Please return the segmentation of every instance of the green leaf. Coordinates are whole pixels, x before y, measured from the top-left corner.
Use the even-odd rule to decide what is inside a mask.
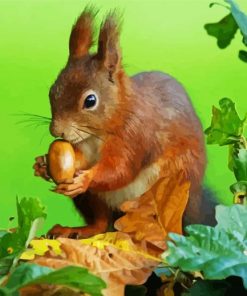
[[[13,265],[17,263],[18,258],[26,247],[28,246],[29,242],[33,239],[38,228],[46,216],[44,209],[39,200],[35,198],[24,198],[19,202],[17,197],[17,200],[18,226],[14,232],[5,232],[0,239],[0,275],[4,275],[9,272]]]
[[[2,236],[3,238],[4,235],[8,233],[8,231],[4,230],[0,230],[0,240]]]
[[[9,248],[13,249],[11,253],[18,255],[29,243],[33,239],[38,228],[46,216],[45,209],[44,207],[37,198],[24,198],[19,202],[17,197],[17,203],[16,201],[17,206],[18,220],[18,226],[13,233],[9,232],[1,237],[0,252],[0,258],[2,258],[9,255]]]
[[[241,135],[243,134],[244,126],[246,119],[241,120],[235,108],[233,101],[227,98],[224,98],[219,101],[220,109],[213,106],[212,113],[212,117],[211,126],[204,131],[207,136],[207,143],[212,144],[227,145],[237,143],[241,140]]]
[[[218,47],[222,49],[227,47],[231,42],[235,35],[238,29],[238,26],[236,22],[231,13],[230,13],[218,22],[216,23],[210,23],[205,25],[204,27],[207,32],[209,35],[217,38],[217,43]]]
[[[232,165],[235,176],[237,181],[247,181],[247,149],[235,149],[233,150],[232,159]]]
[[[45,207],[41,204],[39,199],[35,198],[22,198],[20,202],[19,202],[17,197],[17,206],[18,220],[19,228],[21,232],[25,238],[26,241],[30,241],[33,237],[35,233],[29,234],[33,224],[38,224],[37,219],[40,221],[46,218],[46,216]],[[28,238],[31,234],[32,237]]]
[[[4,276],[9,272],[15,258],[15,256],[14,255],[10,255],[0,259],[0,278]]]
[[[231,12],[237,24],[240,29],[243,36],[243,41],[246,46],[247,44],[247,15],[242,11],[241,11],[236,2],[237,1],[229,0],[225,0],[226,2],[230,4],[231,8]]]
[[[243,62],[247,62],[247,51],[241,50],[239,52],[239,57]]]
[[[218,223],[215,228],[202,225],[193,225],[186,227],[187,237],[172,233],[168,234],[172,241],[168,242],[168,251],[162,255],[166,263],[167,263],[174,267],[178,267],[187,272],[201,271],[206,279],[212,280],[223,279],[230,276],[237,276],[243,278],[244,287],[247,288],[247,257],[246,252],[247,248],[246,231],[246,227],[247,207],[238,205],[234,205],[233,208],[224,207],[222,206],[216,208],[216,216]]]
[[[219,204],[216,208],[216,220],[218,224],[217,224],[216,228],[225,230],[227,232],[232,234],[237,237],[240,242],[242,241],[245,246],[247,243],[247,227],[246,229],[247,221],[247,208],[246,206],[238,205],[234,205],[230,207],[224,206]]]
[[[82,292],[87,293],[93,296],[98,296],[102,295],[100,291],[106,287],[105,283],[99,278],[94,275],[90,274],[87,269],[75,266],[69,266],[56,270],[47,267],[41,266],[34,264],[30,264],[26,263],[21,265],[20,265],[14,270],[9,279],[5,287],[8,291],[9,295],[13,293],[23,287],[38,284],[47,284],[60,285],[78,290]]]

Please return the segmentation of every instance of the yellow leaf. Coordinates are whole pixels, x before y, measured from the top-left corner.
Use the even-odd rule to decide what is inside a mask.
[[[86,268],[92,273],[101,277],[107,284],[107,289],[104,290],[103,295],[108,296],[123,296],[125,287],[127,285],[140,285],[146,282],[147,279],[160,261],[160,259],[146,252],[139,243],[136,245],[128,235],[120,232],[109,233],[85,240],[77,240],[62,238],[57,239],[61,243],[60,247],[62,252],[59,256],[49,251],[42,256],[37,256],[32,262],[45,266],[58,269],[70,265],[80,266]]]
[[[106,247],[110,246],[122,251],[136,253],[134,254],[140,255],[148,259],[155,260],[153,261],[161,262],[161,259],[157,256],[152,255],[148,253],[148,249],[147,247],[145,252],[142,245],[142,247],[138,244],[134,244],[128,235],[124,233],[118,232],[108,232],[106,233],[97,235],[87,239],[80,240],[82,244],[90,245],[95,247],[98,249],[104,250]]]
[[[39,255],[40,256],[44,255],[47,251],[52,250],[56,255],[60,255],[62,251],[61,251],[60,247],[61,243],[57,240],[39,239],[41,240],[32,240],[30,243],[30,247],[21,255],[20,259],[23,260],[33,260],[35,257],[35,255]]]

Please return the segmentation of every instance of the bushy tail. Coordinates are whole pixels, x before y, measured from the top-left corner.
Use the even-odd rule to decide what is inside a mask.
[[[185,213],[183,220],[183,225],[184,227],[191,224],[202,224],[212,226],[216,225],[215,212],[215,208],[218,203],[217,203],[216,199],[216,195],[211,189],[204,187],[201,196],[196,198],[190,199],[187,207]],[[193,202],[197,202],[197,204],[193,204]]]

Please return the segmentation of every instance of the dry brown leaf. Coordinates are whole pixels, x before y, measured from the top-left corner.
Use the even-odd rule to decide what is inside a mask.
[[[182,233],[182,216],[188,200],[189,184],[182,173],[177,176],[172,178],[164,177],[157,182],[150,191],[144,194],[136,200],[124,202],[121,209],[126,214],[115,222],[115,226],[120,232],[108,233],[84,240],[79,241],[75,240],[62,238],[58,239],[62,253],[57,255],[53,250],[49,250],[44,256],[36,256],[35,263],[46,266],[58,269],[70,265],[80,266],[86,268],[94,274],[102,278],[107,284],[107,289],[104,290],[103,295],[108,296],[124,296],[125,285],[139,285],[145,283],[147,279],[159,262],[159,256],[166,247],[165,240],[168,232]],[[173,289],[169,289],[170,294]]]
[[[58,269],[70,265],[85,267],[92,273],[101,277],[107,284],[107,289],[103,290],[103,295],[108,296],[123,296],[125,287],[127,285],[139,285],[145,283],[152,271],[157,265],[159,260],[148,256],[144,256],[144,252],[132,242],[130,237],[126,234],[118,232],[114,234],[116,241],[125,240],[130,245],[128,250],[118,248],[113,245],[108,245],[103,248],[98,248],[87,242],[83,245],[83,240],[79,241],[65,238],[60,238],[62,253],[61,255],[55,255],[54,252],[48,252],[42,257],[37,256],[33,262],[45,266]]]
[[[168,232],[182,233],[182,218],[188,199],[190,183],[186,179],[182,173],[177,176],[169,177],[164,177],[157,182],[152,188],[152,189],[144,194],[140,198],[133,200],[124,202],[121,207],[121,210],[126,214],[117,220],[114,225],[117,230],[127,233],[134,237],[138,241],[146,241],[164,250],[166,247],[165,242]]]

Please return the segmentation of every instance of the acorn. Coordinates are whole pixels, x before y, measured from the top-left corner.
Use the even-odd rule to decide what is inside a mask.
[[[62,183],[67,179],[72,179],[74,176],[76,168],[75,165],[76,165],[75,152],[73,146],[68,142],[64,140],[55,140],[50,146],[47,158],[48,166],[48,170],[50,175],[56,184]]]

